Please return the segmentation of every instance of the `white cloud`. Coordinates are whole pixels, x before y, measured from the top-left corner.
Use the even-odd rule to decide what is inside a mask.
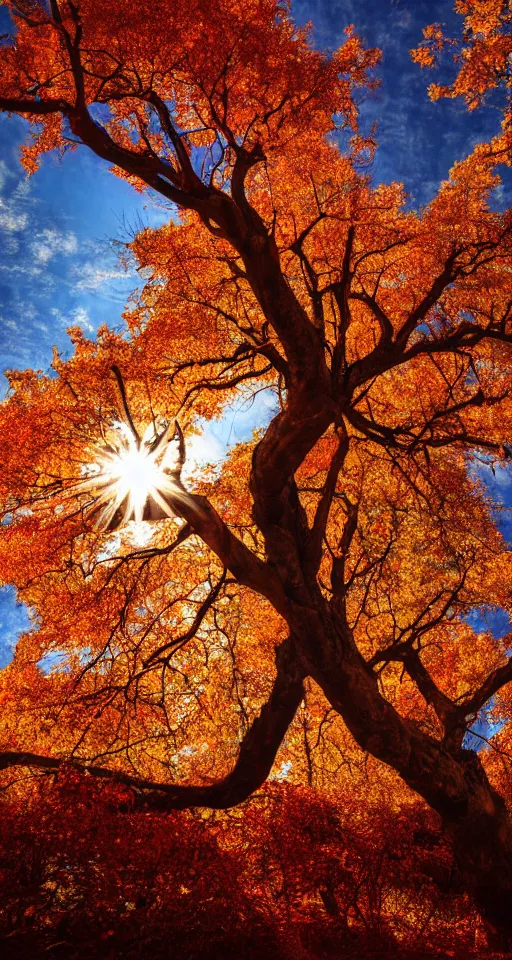
[[[17,210],[15,204],[0,198],[0,228],[11,233],[22,231],[28,226],[28,215]]]
[[[50,311],[51,315],[61,324],[67,328],[71,326],[79,326],[88,332],[94,332],[94,327],[90,320],[90,317],[86,309],[82,307],[76,307],[70,313],[65,314],[57,308],[52,308]]]
[[[76,278],[76,289],[93,291],[112,280],[126,278],[126,271],[118,267],[103,267],[98,265],[93,262],[87,262],[75,270]]]
[[[0,160],[0,190],[2,190],[5,184],[7,179],[13,177],[14,175],[7,165],[4,160]]]
[[[15,200],[21,200],[26,199],[31,191],[31,182],[26,178],[18,181],[18,182],[12,194],[12,198]]]
[[[34,257],[36,261],[44,265],[53,257],[54,253],[50,247],[41,243],[33,243],[32,246],[32,252]]]
[[[413,15],[411,10],[401,10],[394,19],[394,22],[397,28],[406,30],[410,28],[412,24],[413,20]]]
[[[12,234],[5,234],[3,242],[4,252],[6,255],[13,256],[20,252],[21,244],[19,239],[16,235],[11,233]],[[1,268],[6,269],[6,267],[3,263]]]
[[[187,439],[186,450],[186,461],[184,475],[185,480],[194,473],[194,471],[203,467],[207,464],[217,464],[225,458],[227,451],[227,447],[214,434],[209,424],[206,424],[200,434],[193,435]]]
[[[28,300],[18,299],[16,303],[16,308],[18,313],[22,316],[25,321],[28,320],[32,321],[36,319],[38,315],[37,309],[34,303]]]
[[[90,321],[89,315],[86,309],[82,307],[78,307],[72,311],[71,316],[75,324],[80,326],[89,332],[93,332],[94,328]]]
[[[0,270],[8,274],[21,274],[24,276],[40,276],[42,271],[40,267],[30,266],[26,266],[23,264],[8,264],[0,263]]]
[[[55,256],[59,254],[66,256],[71,256],[77,252],[78,246],[76,235],[72,232],[60,233],[55,229],[45,229],[36,235],[36,238],[31,247],[32,254],[36,261],[40,263],[45,264]]]
[[[15,320],[11,319],[5,319],[2,317],[0,317],[0,328],[8,328],[13,330],[17,330],[17,324]]]

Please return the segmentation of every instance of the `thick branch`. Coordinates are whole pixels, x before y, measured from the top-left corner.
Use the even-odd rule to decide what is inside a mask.
[[[339,327],[338,342],[335,348],[333,360],[333,373],[336,380],[340,371],[346,368],[346,336],[350,321],[349,292],[353,274],[350,267],[355,234],[355,226],[351,225],[348,231],[347,240],[342,264],[340,281],[334,284],[332,288],[339,312]]]
[[[426,735],[412,722],[403,719],[392,705],[379,692],[377,679],[356,649],[345,646],[343,662],[321,670],[312,667],[311,674],[324,692],[332,707],[339,712],[352,735],[361,748],[395,769],[410,788],[417,792],[448,821],[459,816],[467,804],[467,790],[462,769],[445,745]]]
[[[196,195],[180,189],[176,172],[172,165],[157,157],[142,154],[118,145],[101,125],[94,121],[86,109],[68,110],[70,126],[74,134],[97,155],[141,180],[172,202],[185,208],[201,212],[204,207],[205,199],[204,195]]]
[[[224,809],[237,805],[247,798],[264,783],[270,772],[278,750],[304,696],[302,672],[297,668],[290,642],[286,641],[277,651],[277,674],[270,697],[241,741],[239,756],[232,772],[218,782],[204,786],[161,784],[99,766],[29,753],[12,751],[0,753],[0,770],[13,766],[35,767],[43,770],[54,771],[70,766],[93,776],[125,785],[135,790],[135,807],[162,811],[195,807],[208,807],[214,809]]]
[[[123,379],[120,371],[117,365],[113,364],[111,369],[114,374],[119,389],[121,401],[122,410],[127,423],[138,446],[140,446],[140,437],[133,421],[127,400],[126,392]]]
[[[393,336],[393,326],[388,316],[378,303],[374,297],[363,291],[359,293],[351,293],[349,298],[358,300],[364,303],[371,310],[378,322],[381,330],[381,340],[378,346],[382,346],[383,343],[391,343]]]
[[[480,708],[495,694],[504,686],[512,680],[512,658],[510,658],[505,665],[493,671],[489,675],[477,690],[459,705],[459,710],[466,715],[477,713]]]
[[[404,348],[409,337],[414,330],[424,319],[431,308],[432,308],[448,285],[455,279],[459,271],[455,264],[460,252],[458,248],[454,248],[446,260],[442,271],[435,279],[431,286],[429,291],[411,314],[398,333],[396,339],[397,344]]]
[[[457,709],[453,701],[441,691],[422,662],[420,654],[417,650],[411,647],[407,652],[404,658],[404,664],[409,675],[416,684],[425,701],[432,706],[439,719],[445,728],[449,726],[451,721],[456,721]]]
[[[280,538],[279,530],[289,525],[286,516],[290,517],[289,493],[294,484],[293,476],[305,457],[336,417],[334,407],[326,401],[326,397],[316,395],[313,386],[310,391],[304,389],[304,405],[295,410],[295,404],[276,416],[267,429],[266,434],[254,451],[250,486],[254,501],[254,518],[265,537]]]
[[[260,145],[257,141],[250,151],[240,146],[236,146],[237,154],[232,174],[231,183],[231,194],[233,199],[239,208],[247,218],[250,223],[252,221],[257,228],[261,226],[263,222],[248,200],[245,188],[245,181],[247,174],[252,167],[266,158]]]
[[[349,439],[347,434],[344,430],[340,437],[338,445],[330,463],[321,497],[315,515],[308,543],[308,566],[313,574],[317,574],[320,565],[322,554],[322,546],[332,502],[336,488],[337,480],[349,448]]]
[[[237,579],[239,583],[249,587],[268,599],[280,615],[287,616],[287,601],[281,584],[275,573],[269,565],[261,560],[232,533],[214,508],[205,497],[188,493],[182,488],[183,493],[174,497],[169,495],[168,500],[174,512],[186,520],[195,533],[210,547],[222,563]]]
[[[182,143],[179,157],[187,175],[183,178],[171,164],[153,154],[144,154],[117,144],[104,127],[95,121],[80,100],[75,107],[56,101],[42,101],[0,98],[0,109],[38,116],[47,113],[62,112],[68,119],[73,133],[98,156],[141,180],[179,207],[196,211],[206,223],[218,224],[220,230],[242,257],[248,279],[267,320],[273,327],[281,341],[290,364],[290,371],[295,382],[308,380],[319,389],[328,389],[328,377],[323,348],[316,330],[283,275],[276,245],[260,217],[246,199],[242,202],[243,180],[243,166],[238,168],[235,184],[239,205],[224,191],[205,185],[194,173]],[[154,105],[159,104],[161,123],[164,118],[162,109],[168,112],[164,103],[155,94]],[[251,164],[261,158],[257,151],[248,155]],[[164,130],[170,135],[171,116]]]
[[[55,99],[37,100],[22,98],[12,98],[0,97],[0,110],[11,113],[28,114],[36,117],[56,113],[68,114],[72,107],[64,101]]]
[[[347,586],[345,582],[345,570],[347,554],[357,529],[358,513],[358,503],[354,504],[345,496],[345,504],[347,511],[347,518],[339,544],[339,555],[334,557],[332,563],[331,580],[331,584],[333,592],[333,605],[339,609],[339,602],[341,599],[342,610],[345,611],[345,595]]]
[[[165,103],[154,90],[148,97],[149,102],[153,105],[157,112],[162,128],[169,138],[173,146],[183,177],[183,184],[185,188],[196,190],[204,190],[204,185],[194,170],[187,150],[172,122],[171,116],[168,108]]]

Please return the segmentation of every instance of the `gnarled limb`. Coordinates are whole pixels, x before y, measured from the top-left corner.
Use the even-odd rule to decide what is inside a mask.
[[[458,705],[457,709],[465,715],[475,714],[493,696],[508,683],[512,681],[512,658],[510,658],[506,664],[492,671],[475,692],[467,697]]]
[[[287,601],[282,585],[270,565],[262,560],[233,534],[206,497],[188,493],[182,486],[183,496],[175,498],[169,495],[168,500],[174,512],[185,520],[196,534],[210,547],[225,567],[231,571],[240,584],[247,586],[268,599],[282,616],[287,615]]]
[[[208,807],[212,809],[226,809],[242,802],[264,783],[270,772],[278,750],[304,696],[303,682],[305,675],[296,658],[292,639],[288,638],[276,651],[277,673],[271,694],[242,740],[238,757],[233,769],[227,776],[213,784],[199,786],[163,784],[143,779],[93,764],[60,758],[54,758],[26,752],[7,751],[0,754],[0,770],[15,766],[32,767],[48,771],[56,771],[67,766],[98,778],[110,780],[134,789],[134,808],[164,811],[185,809],[192,807]]]
[[[321,497],[316,510],[308,544],[308,565],[315,576],[318,571],[321,560],[323,539],[325,535],[329,514],[336,488],[338,477],[349,449],[349,439],[344,427],[339,438],[338,446],[333,456],[328,470]]]
[[[317,332],[283,275],[275,240],[246,196],[244,178],[248,169],[264,157],[257,145],[249,152],[237,146],[237,160],[232,174],[231,192],[205,184],[195,172],[191,159],[180,137],[167,103],[152,89],[139,95],[138,99],[145,104],[150,103],[156,111],[163,133],[172,141],[177,166],[150,150],[139,152],[119,143],[103,125],[93,119],[84,96],[84,75],[81,60],[79,23],[73,39],[62,23],[57,3],[51,6],[55,28],[62,34],[76,94],[74,103],[63,103],[59,100],[39,100],[22,95],[18,98],[0,98],[0,109],[35,117],[50,113],[61,113],[68,121],[74,135],[97,155],[137,178],[181,208],[196,211],[214,235],[220,235],[230,242],[242,258],[250,284],[267,320],[278,334],[290,364],[292,383],[307,379],[326,390],[328,379],[323,347]]]
[[[36,117],[59,113],[65,116],[72,110],[71,105],[60,99],[54,99],[38,100],[26,98],[0,97],[0,110],[10,113],[17,113],[24,115]]]
[[[439,688],[421,660],[420,652],[411,646],[404,655],[404,665],[410,677],[416,684],[425,701],[432,706],[437,716],[446,730],[451,732],[452,728],[457,725],[457,708],[453,701],[445,694]],[[461,740],[465,730],[460,731]]]

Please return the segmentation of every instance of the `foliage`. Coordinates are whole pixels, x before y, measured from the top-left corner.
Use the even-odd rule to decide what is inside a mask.
[[[34,788],[24,783],[16,800],[10,802],[0,840],[0,865],[5,892],[0,917],[4,943],[14,954],[84,956],[168,956],[171,943],[174,956],[219,958],[226,956],[286,958],[349,957],[359,950],[370,956],[430,957],[452,955],[473,956],[477,919],[468,901],[456,892],[451,854],[425,812],[416,808],[398,814],[374,807],[371,820],[354,801],[345,810],[307,790],[273,784],[241,811],[207,819],[174,813],[164,821],[158,814],[132,814],[130,792],[109,785],[97,786],[70,769],[61,772],[54,786],[40,778]]]
[[[461,39],[445,38],[441,24],[433,24],[423,29],[424,40],[419,47],[411,52],[413,59],[422,66],[433,67],[445,49],[452,49],[454,60],[458,67],[456,79],[450,86],[434,84],[428,89],[431,98],[463,96],[470,110],[476,109],[487,93],[502,84],[509,89],[512,83],[510,61],[512,50],[512,14],[507,0],[457,0],[455,10],[464,17]]]
[[[28,869],[23,855],[11,881],[22,914],[57,929],[62,902],[81,932],[96,918],[99,941],[111,927],[130,938],[126,911],[149,873],[153,900],[136,922],[152,947],[164,928],[190,937],[190,907],[214,952],[221,936],[220,912],[229,909],[235,943],[249,922],[259,951],[292,950],[281,931],[303,921],[310,933],[325,925],[326,953],[351,914],[358,930],[412,944],[431,922],[447,950],[446,916],[407,842],[417,816],[443,825],[438,867],[454,856],[461,891],[476,898],[491,946],[511,942],[512,826],[508,815],[510,714],[511,643],[470,625],[472,610],[511,610],[512,564],[484,478],[486,471],[507,469],[512,450],[512,211],[495,212],[498,163],[511,162],[507,126],[457,164],[425,210],[409,210],[400,184],[373,186],[366,167],[376,143],[358,131],[357,91],[372,84],[379,52],[366,50],[351,28],[332,56],[317,52],[284,5],[273,0],[168,2],[10,1],[14,29],[0,47],[1,109],[27,117],[33,130],[22,161],[34,173],[44,152],[86,146],[138,189],[149,189],[174,206],[166,226],[137,234],[127,251],[146,281],[127,309],[122,334],[102,328],[94,341],[73,329],[74,355],[54,358],[51,374],[12,370],[0,417],[2,450],[0,576],[31,609],[33,626],[20,638],[13,661],[0,675],[0,767],[13,794],[14,848],[34,854],[34,902],[20,894]],[[473,77],[482,50],[507,84],[508,14],[500,3],[476,2],[457,5],[466,18],[462,68],[452,92],[480,98],[485,86]],[[159,466],[168,486],[146,488],[143,524],[131,522],[101,464],[121,456],[114,437],[121,424],[136,449],[164,451]],[[187,441],[201,426],[249,399],[262,411],[259,429],[207,472],[187,462]],[[467,750],[466,732],[484,713],[499,726],[492,750]],[[276,760],[273,777],[287,779],[278,816],[272,787],[241,814],[238,805],[263,786]],[[189,809],[225,810],[209,834],[191,814],[163,822],[161,813]],[[182,901],[196,844],[205,863],[191,901]],[[451,904],[465,950],[472,907],[463,899]],[[9,779],[17,767],[58,777],[53,791],[45,778],[20,786]],[[435,26],[414,58],[429,64],[443,36]],[[371,825],[350,808],[351,783],[359,808],[367,806],[376,818]],[[25,790],[34,809],[34,831],[19,808]],[[223,875],[222,903],[204,893],[217,883]],[[412,876],[405,893],[403,869],[410,856]],[[338,146],[340,129],[351,131],[344,151]],[[113,508],[99,523],[98,508],[107,500]],[[342,857],[366,866],[360,875]]]

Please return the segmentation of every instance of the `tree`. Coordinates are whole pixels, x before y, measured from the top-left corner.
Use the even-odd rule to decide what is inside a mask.
[[[423,29],[424,39],[418,48],[411,51],[413,59],[422,66],[431,67],[437,65],[446,48],[454,50],[453,57],[459,68],[452,85],[433,84],[428,91],[432,99],[463,96],[469,109],[473,110],[480,105],[487,94],[501,86],[509,89],[511,85],[510,64],[510,55],[512,51],[512,36],[511,32],[512,14],[507,0],[492,2],[485,0],[456,0],[455,9],[464,16],[464,21],[461,40],[444,37],[443,24],[432,24]]]
[[[43,151],[86,145],[138,189],[149,188],[178,208],[164,228],[139,233],[130,248],[148,280],[139,300],[126,315],[127,335],[102,330],[95,342],[74,331],[75,355],[67,362],[55,356],[53,376],[14,372],[2,415],[4,524],[0,544],[0,572],[37,614],[34,629],[21,638],[13,664],[4,673],[1,765],[54,771],[68,762],[133,788],[135,807],[163,811],[197,806],[223,809],[238,804],[264,784],[281,744],[291,753],[304,744],[304,772],[314,781],[313,748],[325,743],[326,717],[339,716],[358,747],[386,765],[441,817],[467,890],[474,894],[492,934],[509,943],[512,887],[512,823],[491,761],[464,747],[466,730],[487,705],[508,721],[509,641],[473,631],[465,614],[483,606],[509,608],[512,567],[476,466],[510,458],[511,398],[512,213],[495,213],[489,201],[505,151],[504,132],[457,164],[431,204],[418,214],[407,209],[399,185],[373,188],[361,163],[374,146],[358,134],[354,91],[368,84],[379,54],[365,50],[350,28],[344,45],[329,57],[315,51],[283,5],[270,0],[148,4],[23,0],[10,4],[16,33],[3,42],[1,108],[29,119],[34,131],[23,162],[33,172]],[[181,479],[187,440],[199,417],[214,418],[237,396],[256,395],[273,396],[271,421],[190,490]],[[138,494],[128,499],[127,461],[139,451],[146,473]],[[133,516],[158,520],[144,546],[134,540]],[[37,665],[51,651],[65,658],[50,674]],[[352,129],[351,145],[342,153],[333,134],[341,127]],[[332,748],[348,737],[338,722]]]

